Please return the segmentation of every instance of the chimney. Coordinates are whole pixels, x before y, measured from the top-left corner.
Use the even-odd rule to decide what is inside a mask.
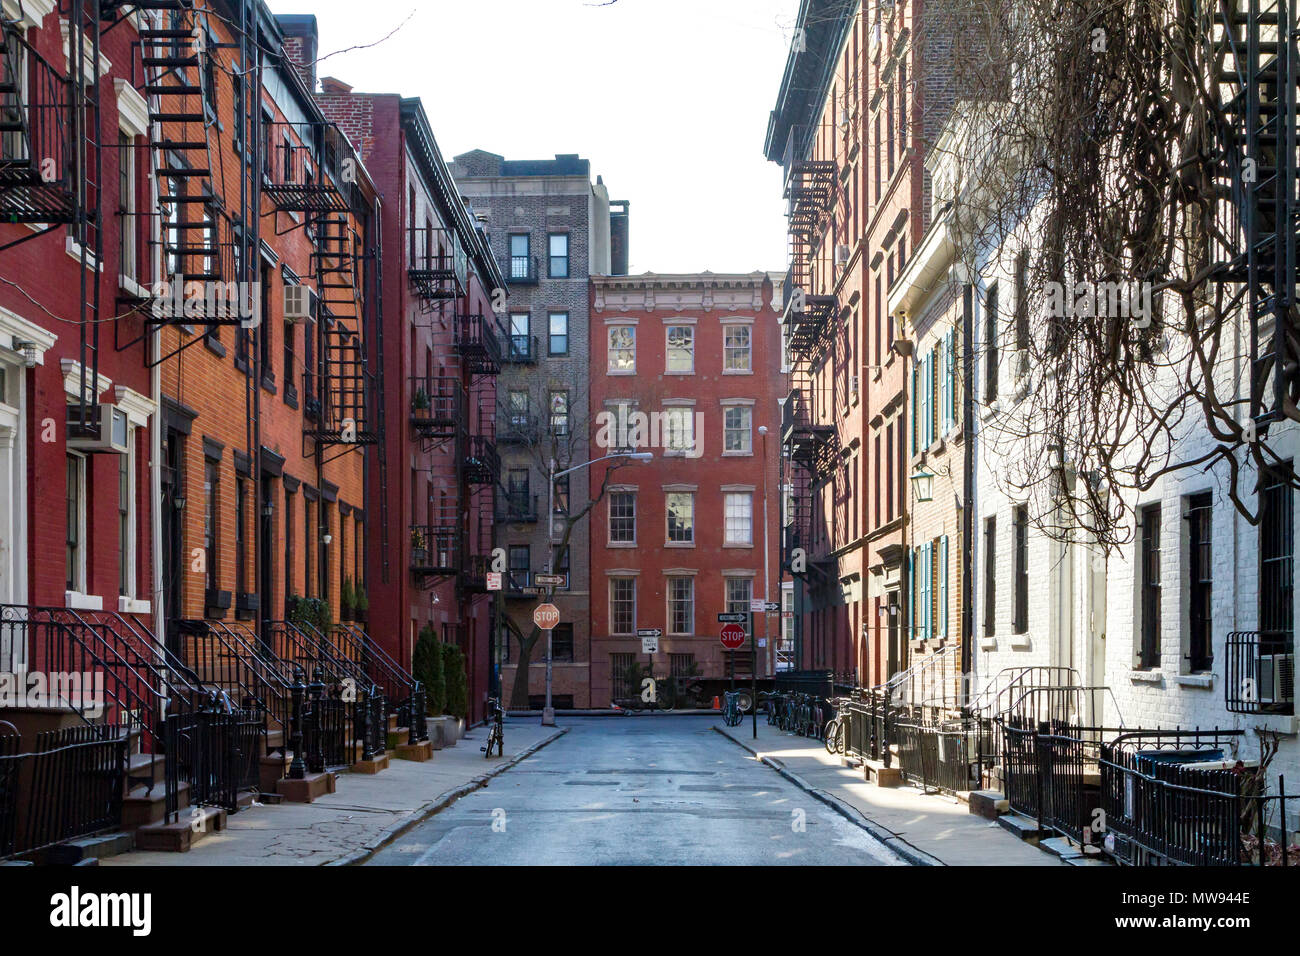
[[[317,22],[315,15],[279,15],[276,19],[284,35],[284,53],[286,58],[293,66],[310,92],[316,93],[316,61],[319,54],[319,38]]]
[[[334,77],[325,77],[320,79],[321,92],[325,94],[346,95],[352,91],[353,87]]]

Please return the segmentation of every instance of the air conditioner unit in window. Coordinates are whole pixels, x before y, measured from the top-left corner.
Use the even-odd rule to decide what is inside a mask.
[[[850,110],[846,108],[842,108],[839,113],[839,124],[842,130],[847,130],[851,123],[851,114]]]
[[[835,260],[837,265],[845,265],[849,261],[850,255],[850,246],[846,244],[838,244],[835,250]]]
[[[856,398],[859,392],[859,377],[855,375],[850,378],[849,392],[851,397]]]
[[[1260,704],[1294,704],[1294,654],[1265,654],[1260,656],[1258,669],[1259,683],[1258,690]]]
[[[67,411],[67,448],[71,450],[92,453],[128,454],[129,419],[126,412],[109,403],[89,407],[83,424],[80,404],[69,404]]]
[[[296,324],[307,320],[316,314],[318,297],[316,291],[310,287],[298,285],[286,284],[284,288],[284,318]]]

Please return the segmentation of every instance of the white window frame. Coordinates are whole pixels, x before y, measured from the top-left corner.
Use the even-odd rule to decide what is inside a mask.
[[[687,324],[668,324],[665,329],[665,374],[674,375],[695,375],[696,338],[694,326]],[[689,368],[673,368],[672,361],[674,351],[686,353],[689,360]],[[685,333],[689,339],[688,344],[673,346],[672,341],[674,332]]]
[[[679,456],[691,453],[695,447],[695,412],[693,406],[675,405],[664,408],[664,427],[660,436],[664,449],[665,456],[675,455]]]
[[[696,521],[695,492],[687,490],[670,490],[665,492],[664,508],[665,512],[665,543],[667,547],[694,547],[696,543],[696,537],[695,533]],[[682,496],[688,499],[690,507],[689,511],[690,535],[688,539],[680,541],[674,541],[671,537],[670,512],[670,499],[675,496]]]
[[[635,547],[637,543],[637,510],[638,506],[636,489],[610,489],[607,519],[607,546],[614,547]],[[613,511],[614,495],[630,495],[632,502],[632,537],[630,541],[618,540],[613,539],[612,534],[614,520]]]
[[[133,600],[137,595],[137,566],[134,556],[137,552],[137,528],[138,522],[136,460],[136,428],[128,423],[127,430],[127,452],[121,457],[125,463],[127,475],[126,541],[123,548],[126,570],[126,593],[119,596]]]
[[[78,503],[77,524],[77,544],[73,564],[73,587],[67,590],[74,595],[87,595],[87,555],[86,544],[87,522],[87,503],[86,499],[87,481],[87,457],[80,452],[66,451],[67,458],[76,460],[77,499]],[[67,491],[65,482],[65,511]]]
[[[730,404],[723,407],[724,429],[724,436],[723,450],[724,455],[739,456],[753,456],[753,407],[745,404]],[[745,425],[738,427],[734,427],[728,424],[727,419],[730,414],[737,411],[744,411],[746,420]],[[729,435],[743,433],[744,441],[744,447],[737,449],[729,447]]]
[[[724,355],[723,362],[723,374],[753,374],[753,327],[749,324],[723,324]],[[729,344],[729,338],[733,333],[744,332],[746,339],[746,344],[742,347]],[[730,360],[733,352],[738,356],[743,354],[745,360],[743,367],[733,367]]]
[[[611,635],[631,635],[635,634],[637,623],[637,604],[638,598],[637,577],[629,575],[611,575],[609,579],[608,592],[608,606],[609,626]],[[628,631],[617,630],[615,624],[616,618],[613,608],[614,597],[613,592],[616,584],[622,582],[629,582],[632,590],[632,604],[631,627]]]
[[[735,547],[752,547],[754,535],[753,502],[753,491],[733,491],[724,493],[723,505],[724,515],[723,527],[724,531],[724,546]],[[742,541],[732,538],[730,506],[735,502],[742,498],[746,500],[748,507],[748,537]],[[736,516],[738,521],[740,516]]]
[[[673,636],[692,636],[695,632],[696,595],[695,590],[695,576],[688,574],[669,574],[667,578],[667,584],[665,590],[666,612],[666,633]],[[674,588],[677,581],[688,581],[690,591],[688,621],[690,629],[680,630],[676,628],[673,608],[676,600],[674,596]]]
[[[614,375],[628,375],[635,374],[637,362],[637,326],[620,324],[607,326],[607,374]],[[614,335],[619,332],[627,332],[630,336],[630,348],[616,347],[613,342]],[[630,367],[623,367],[615,364],[615,354],[629,352],[631,361]]]

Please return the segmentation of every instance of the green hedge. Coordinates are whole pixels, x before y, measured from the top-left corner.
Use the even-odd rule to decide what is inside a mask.
[[[444,673],[444,655],[441,650],[441,646],[431,625],[427,625],[420,631],[413,654],[412,668],[414,676],[423,683],[428,714],[432,716],[441,716],[445,711],[446,706],[447,688]]]
[[[443,666],[446,684],[446,713],[465,719],[468,717],[468,692],[465,655],[456,644],[442,644]]]

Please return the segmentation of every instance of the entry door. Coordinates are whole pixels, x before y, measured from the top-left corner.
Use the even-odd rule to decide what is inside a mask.
[[[275,542],[274,529],[274,510],[266,506],[275,502],[274,478],[263,476],[261,484],[261,497],[262,509],[259,518],[260,523],[259,546],[259,612],[263,621],[274,620],[271,603],[273,594]]]
[[[173,429],[166,429],[162,452],[165,464],[162,470],[162,494],[163,596],[165,607],[165,639],[168,649],[175,653],[180,653],[179,622],[184,618],[181,604],[184,567],[182,540],[183,513],[177,509],[177,500],[183,496],[181,481],[181,465],[183,450],[183,437]]]

